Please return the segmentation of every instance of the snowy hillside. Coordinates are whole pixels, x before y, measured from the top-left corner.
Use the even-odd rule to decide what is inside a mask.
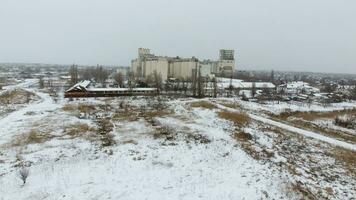
[[[299,111],[329,112],[356,109],[356,103],[333,104],[328,107],[322,107],[318,105],[304,106],[296,104],[261,104],[237,100],[232,98],[210,99],[171,99],[164,97],[128,97],[55,100],[50,92],[44,89],[28,88],[35,82],[28,80],[16,86],[9,86],[5,90],[20,88],[36,95],[35,99],[4,113],[0,119],[0,199],[159,199],[351,199],[355,197],[355,174],[356,145],[354,130],[339,129],[338,136],[328,129],[318,129],[301,125],[292,120],[300,116],[292,112]],[[19,171],[23,168],[29,169],[29,175],[24,185],[19,176]],[[283,118],[277,115],[284,112],[287,107],[295,118]],[[323,125],[323,119],[318,118],[318,124]]]

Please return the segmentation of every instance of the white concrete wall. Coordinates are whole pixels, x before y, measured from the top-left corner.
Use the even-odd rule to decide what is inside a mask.
[[[170,77],[182,79],[190,79],[192,76],[193,69],[196,69],[198,62],[194,61],[174,61],[176,62],[172,62],[170,66]]]
[[[144,77],[147,77],[154,74],[155,70],[159,75],[160,73],[163,81],[167,80],[168,76],[168,60],[164,58],[157,58],[159,59],[149,60],[145,61],[143,65],[144,65]]]
[[[135,59],[131,61],[131,70],[136,76],[140,76],[139,71],[140,62],[139,59]]]

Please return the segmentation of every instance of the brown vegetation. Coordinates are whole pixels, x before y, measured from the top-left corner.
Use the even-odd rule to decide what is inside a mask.
[[[324,118],[331,119],[335,118],[338,116],[346,114],[352,114],[356,115],[356,109],[346,109],[344,110],[328,112],[302,112],[298,111],[294,112],[288,111],[283,112],[276,116],[274,117],[277,117],[283,120],[286,120],[287,118],[293,116],[291,117],[301,118],[305,120],[311,121]]]
[[[127,109],[127,107],[124,111],[116,112],[112,117],[112,119],[118,121],[122,120],[127,121],[135,121],[139,119],[139,112],[137,110],[131,109]]]
[[[252,139],[252,135],[243,131],[239,131],[241,132],[236,132],[234,133],[233,138],[239,141],[244,141],[244,142],[248,141]]]
[[[21,135],[15,138],[8,146],[15,147],[21,147],[30,144],[43,143],[53,138],[54,136],[47,133],[42,133],[38,131],[34,130],[31,130],[29,133]]]
[[[17,89],[13,90],[4,92],[0,95],[0,104],[21,104],[28,103],[32,100],[38,99],[37,98],[37,97],[34,93],[21,89]]]
[[[220,111],[218,114],[220,118],[222,118],[233,122],[238,125],[243,126],[245,126],[249,124],[251,120],[249,116],[244,112],[234,112],[224,111]]]
[[[289,198],[292,198],[296,196],[297,195],[301,197],[303,198],[301,199],[312,200],[317,200],[318,198],[303,184],[299,182],[295,182],[297,183],[291,183],[291,185],[286,188],[286,193]]]
[[[114,127],[114,126],[110,120],[108,119],[102,119],[98,121],[98,129],[97,131],[100,136],[101,142],[103,147],[110,146],[114,145],[116,142],[114,139],[114,135],[111,133]]]
[[[217,108],[216,105],[213,104],[209,102],[205,101],[201,101],[197,102],[194,102],[189,105],[192,107],[199,107],[207,109],[215,109]]]
[[[353,135],[347,133],[340,130],[335,130],[329,129],[326,127],[321,126],[323,125],[318,125],[311,122],[306,121],[299,119],[294,119],[289,122],[290,124],[291,122],[293,126],[299,128],[308,130],[331,137],[350,142],[356,143],[356,137]]]
[[[356,152],[341,148],[337,147],[335,147],[335,148],[331,153],[338,163],[339,163],[346,167],[351,175],[354,177],[356,177],[356,161],[355,163],[356,157]]]
[[[70,136],[70,139],[77,138],[79,137],[87,140],[92,141],[94,137],[94,135],[92,134],[95,130],[94,128],[90,127],[86,124],[82,123],[76,123],[78,124],[73,124],[66,128],[66,135]]]
[[[221,102],[220,104],[226,107],[237,109],[241,109],[241,105],[237,103],[229,102]]]
[[[171,111],[169,110],[153,110],[149,111],[146,111],[141,114],[146,118],[150,118],[159,117],[165,116],[171,114]]]
[[[71,104],[67,104],[63,106],[62,109],[64,111],[70,112],[77,111],[85,113],[92,112],[90,111],[95,111],[96,109],[94,105],[84,104],[73,105]]]
[[[159,126],[161,127],[157,127],[155,132],[154,132],[153,136],[155,139],[162,138],[168,140],[172,140],[176,137],[176,133],[174,129],[170,127],[166,126]]]

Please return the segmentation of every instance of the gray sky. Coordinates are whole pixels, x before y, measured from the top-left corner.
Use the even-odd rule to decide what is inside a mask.
[[[206,0],[71,0],[0,0],[0,62],[32,62],[70,64],[74,62],[78,64],[91,64],[130,65],[130,60],[136,57],[138,47],[148,47],[156,54],[161,55],[206,58],[217,59],[219,48],[235,49],[236,53],[237,67],[245,69],[264,69],[350,73],[356,73],[356,0],[218,0],[214,1]]]

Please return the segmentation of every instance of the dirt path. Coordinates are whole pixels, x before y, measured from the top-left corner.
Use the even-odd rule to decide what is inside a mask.
[[[249,117],[253,119],[270,125],[275,126],[288,131],[299,134],[325,142],[333,145],[354,151],[356,151],[356,145],[355,145],[335,139],[330,137],[324,136],[324,135],[298,128],[279,122],[260,116],[254,114],[248,113]],[[218,108],[227,110],[231,112],[239,112],[239,110],[238,110],[221,105],[222,104],[215,103],[215,104]]]

